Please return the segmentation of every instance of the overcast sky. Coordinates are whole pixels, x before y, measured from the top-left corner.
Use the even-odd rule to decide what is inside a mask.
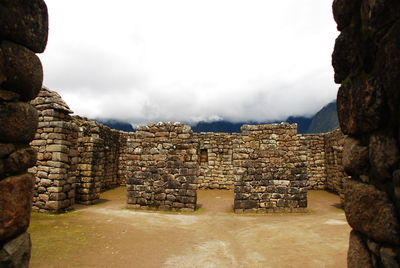
[[[331,55],[337,33],[331,10],[332,0],[196,0],[71,0],[65,1],[47,0],[50,23],[49,41],[45,53],[40,56],[44,65],[45,79],[44,84],[61,95],[75,113],[90,118],[111,118],[125,120],[135,125],[149,122],[166,121],[196,122],[202,120],[259,121],[282,120],[291,115],[301,115],[310,116],[336,97],[338,86],[334,84],[331,63]]]

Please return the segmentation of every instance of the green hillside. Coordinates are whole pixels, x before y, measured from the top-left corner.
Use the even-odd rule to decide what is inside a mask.
[[[339,125],[338,118],[337,114],[336,101],[334,101],[325,106],[313,117],[310,125],[307,131],[307,133],[321,133],[328,132],[335,129],[340,126]]]

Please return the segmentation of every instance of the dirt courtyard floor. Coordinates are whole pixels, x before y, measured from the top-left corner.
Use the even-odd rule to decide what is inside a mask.
[[[103,193],[101,203],[91,206],[77,206],[75,211],[60,215],[48,215],[32,213],[30,231],[33,245],[31,263],[31,267],[61,268],[66,267],[189,267],[232,267],[236,268],[279,267],[346,267],[346,257],[350,228],[347,223],[343,211],[336,207],[339,201],[338,196],[322,191],[309,191],[309,205],[310,213],[291,215],[237,215],[232,212],[233,191],[198,191],[198,202],[202,208],[193,213],[166,213],[137,211],[126,209],[125,188],[121,187]]]

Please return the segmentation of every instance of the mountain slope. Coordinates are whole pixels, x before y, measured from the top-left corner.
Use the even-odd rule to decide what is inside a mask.
[[[94,119],[94,121],[109,127],[113,129],[120,130],[127,132],[133,132],[134,130],[131,124],[122,121],[111,119]]]
[[[336,129],[339,125],[337,113],[336,101],[334,101],[323,107],[312,119],[312,121],[307,131],[307,133],[322,133],[330,131]]]

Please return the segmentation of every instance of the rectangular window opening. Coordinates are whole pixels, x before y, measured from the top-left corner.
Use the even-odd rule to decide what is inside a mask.
[[[208,163],[208,150],[206,149],[200,149],[200,164],[203,165],[207,165]]]

